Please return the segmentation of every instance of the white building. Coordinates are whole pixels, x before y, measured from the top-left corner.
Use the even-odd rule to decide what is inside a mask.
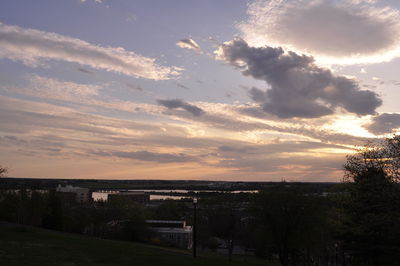
[[[145,220],[150,229],[156,233],[160,240],[161,244],[171,246],[188,249],[192,248],[192,226],[187,226],[185,221],[160,220]]]

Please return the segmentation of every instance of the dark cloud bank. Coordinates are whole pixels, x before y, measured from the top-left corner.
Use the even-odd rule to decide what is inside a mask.
[[[169,109],[176,109],[180,108],[187,111],[188,112],[195,116],[199,116],[203,114],[204,112],[202,109],[196,106],[183,101],[179,99],[172,99],[170,100],[157,100],[158,104],[159,104]]]
[[[293,52],[286,52],[280,47],[276,48],[267,46],[260,48],[250,47],[243,39],[236,39],[222,45],[217,52],[219,58],[240,69],[243,75],[266,81],[271,87],[265,91],[254,87],[249,90],[250,97],[261,105],[263,111],[277,116],[281,118],[291,118],[295,117],[312,118],[333,114],[337,107],[341,107],[349,112],[361,115],[374,114],[376,108],[383,103],[375,92],[368,90],[360,90],[357,82],[344,76],[335,76],[330,70],[319,67],[314,63],[313,57],[297,54]]]

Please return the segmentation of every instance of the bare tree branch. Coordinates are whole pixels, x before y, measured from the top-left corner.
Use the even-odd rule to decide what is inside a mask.
[[[4,176],[7,172],[7,168],[0,166],[0,177]]]

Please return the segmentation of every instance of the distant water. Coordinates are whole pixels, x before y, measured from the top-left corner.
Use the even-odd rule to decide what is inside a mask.
[[[187,197],[191,197],[189,195],[185,195],[183,194],[193,193],[191,192],[198,193],[202,192],[207,193],[214,193],[218,192],[235,193],[256,193],[259,191],[257,190],[240,190],[230,191],[208,190],[178,190],[180,189],[174,190],[163,190],[145,189],[141,190],[137,189],[139,190],[127,190],[130,191],[142,191],[147,193],[150,194],[150,200],[167,200],[165,199],[179,200]],[[115,191],[96,191],[92,193],[92,198],[96,201],[101,200],[105,200],[105,202],[108,198],[108,194],[118,193]],[[174,194],[178,193],[183,195],[160,195],[160,193],[169,193]]]
[[[185,196],[178,196],[162,195],[158,195],[150,194],[150,200],[167,200],[165,199],[179,200],[183,198],[185,198]],[[114,193],[106,192],[93,192],[92,195],[93,200],[96,201],[102,200],[107,201],[108,197],[109,194],[113,194]],[[141,191],[143,191],[142,189]]]

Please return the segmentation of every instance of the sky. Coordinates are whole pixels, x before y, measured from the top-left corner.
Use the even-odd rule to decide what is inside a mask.
[[[217,0],[168,0],[129,1],[125,0],[2,0],[0,6],[0,165],[7,167],[9,177],[112,179],[194,179],[198,180],[335,182],[342,180],[344,159],[368,141],[374,141],[397,134],[400,129],[400,109],[398,102],[400,95],[400,2],[392,0]]]

